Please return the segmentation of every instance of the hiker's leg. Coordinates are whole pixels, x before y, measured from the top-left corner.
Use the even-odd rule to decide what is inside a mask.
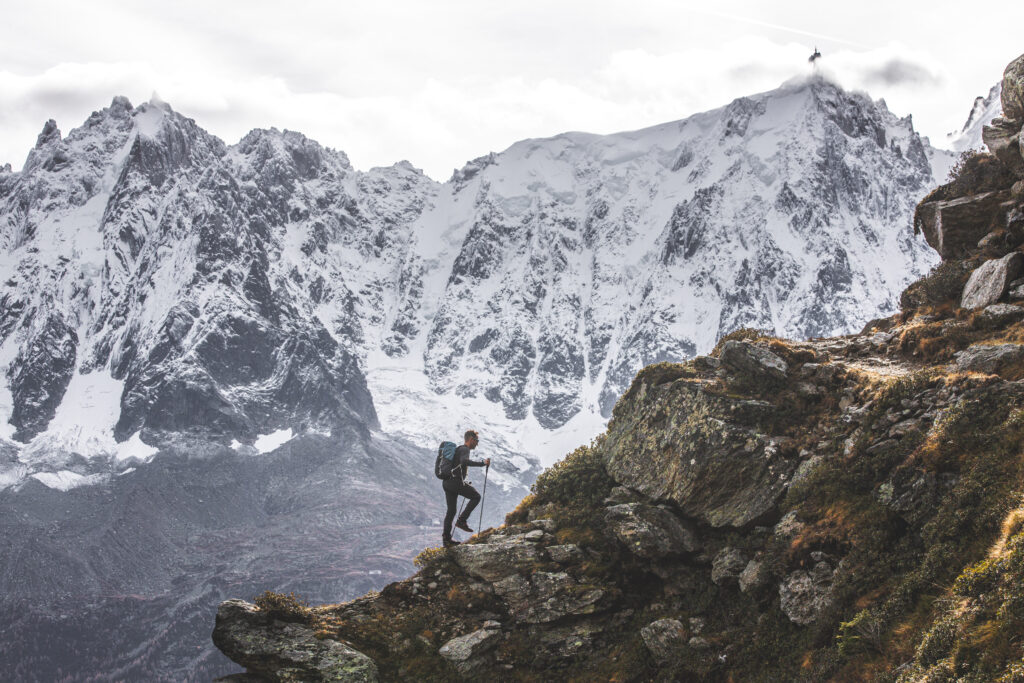
[[[467,521],[474,508],[479,504],[481,497],[474,487],[468,485],[464,485],[459,489],[458,494],[466,498],[467,502],[466,506],[459,518],[463,522]]]
[[[444,520],[443,533],[443,539],[447,540],[451,539],[453,521],[457,511],[457,506],[459,493],[458,489],[450,490],[446,486],[444,489],[445,493],[447,508]]]

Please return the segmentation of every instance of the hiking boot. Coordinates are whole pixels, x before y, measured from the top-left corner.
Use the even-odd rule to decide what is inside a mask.
[[[452,539],[448,538],[449,539],[443,539],[443,547],[447,548],[459,545],[461,543]]]
[[[459,519],[455,524],[455,528],[462,530],[469,533],[474,533],[474,530],[468,526],[467,521],[463,519]]]

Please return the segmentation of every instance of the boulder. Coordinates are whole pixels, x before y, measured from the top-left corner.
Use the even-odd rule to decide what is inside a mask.
[[[537,571],[526,577],[519,574],[508,576],[493,584],[494,591],[505,603],[512,618],[521,623],[536,624],[551,622],[572,615],[592,614],[598,610],[600,602],[607,592],[599,587],[578,584],[571,576],[564,572],[549,573]]]
[[[733,398],[709,391],[699,382],[680,381],[649,387],[644,396],[626,394],[616,406],[607,436],[597,449],[610,476],[617,482],[638,492],[648,499],[672,501],[685,517],[716,527],[749,525],[771,512],[786,489],[798,459],[792,448],[773,446],[765,434],[782,433],[785,415],[768,402]]]
[[[1004,71],[1001,88],[1001,99],[1003,116],[1009,119],[1024,120],[1024,54],[1009,63]]]
[[[722,366],[736,374],[750,376],[757,378],[766,379],[784,380],[788,371],[788,364],[777,355],[756,345],[741,341],[729,340],[723,345],[719,357]]]
[[[247,668],[249,674],[264,675],[270,680],[278,680],[375,682],[379,680],[378,670],[371,658],[336,640],[316,638],[312,629],[303,624],[274,619],[254,605],[241,600],[228,600],[219,605],[212,642],[230,659]]]
[[[451,639],[439,649],[438,654],[450,663],[460,674],[469,675],[483,663],[483,656],[492,650],[497,645],[501,638],[501,630],[483,628],[462,636]]]
[[[522,570],[530,570],[537,564],[546,560],[543,550],[537,546],[534,539],[528,540],[521,536],[505,540],[501,540],[488,543],[464,544],[451,548],[449,552],[456,563],[470,575],[488,582],[496,581]]]
[[[827,562],[819,561],[810,571],[798,570],[788,575],[779,587],[781,609],[792,622],[802,625],[807,625],[816,621],[832,604],[832,583],[834,571]]]
[[[1008,120],[998,117],[993,119],[989,125],[982,126],[982,139],[991,152],[1015,175],[1019,178],[1024,176],[1024,160],[1021,153],[1021,122]]]
[[[711,578],[716,585],[721,585],[728,582],[735,583],[747,565],[748,559],[740,549],[726,547],[717,554],[712,563]]]
[[[701,548],[701,544],[694,530],[666,508],[636,503],[629,503],[609,507],[605,514],[605,520],[617,538],[636,555],[651,559],[695,552]]]
[[[1024,345],[1010,344],[989,345],[975,344],[955,354],[955,366],[957,370],[964,372],[975,372],[993,374],[1007,366],[1024,360]]]
[[[966,257],[974,251],[978,242],[989,233],[999,221],[1001,205],[1005,198],[1000,192],[987,192],[943,201],[935,201],[923,203],[918,207],[917,214],[918,226],[924,234],[928,244],[934,248],[945,261]]]
[[[641,629],[641,636],[646,646],[655,660],[662,664],[671,662],[677,658],[680,650],[687,642],[687,632],[682,623],[675,619],[666,618],[652,622]]]
[[[1013,252],[1001,258],[988,261],[983,264],[972,273],[964,289],[961,299],[961,307],[969,309],[983,308],[995,303],[1006,294],[1010,283],[1018,277],[1024,269],[1024,255],[1019,252]]]
[[[987,306],[978,317],[978,322],[985,327],[990,328],[999,328],[1019,321],[1024,319],[1024,307],[1014,305],[997,303]]]
[[[553,561],[561,564],[576,563],[583,559],[582,552],[576,544],[566,544],[564,545],[553,545],[546,548],[549,556]]]
[[[749,561],[741,573],[738,579],[738,584],[741,591],[747,593],[758,589],[768,584],[770,578],[770,574],[768,568],[765,563],[756,559]]]

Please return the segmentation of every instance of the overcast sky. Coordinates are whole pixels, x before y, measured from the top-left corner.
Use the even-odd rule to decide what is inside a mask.
[[[808,71],[807,58],[816,45],[824,55],[822,65],[846,87],[865,90],[901,116],[912,112],[917,129],[941,146],[948,131],[960,128],[976,95],[985,95],[1009,61],[1023,52],[1023,2],[761,2],[699,3],[664,0],[594,1],[540,0],[266,1],[179,0],[175,2],[35,0],[31,3],[3,0],[0,14],[0,161],[19,169],[46,119],[55,118],[64,134],[120,93],[137,105],[156,94],[230,144],[255,127],[290,128],[347,153],[358,169],[408,160],[441,181],[472,157],[504,149],[517,140],[575,130],[606,134],[666,122],[723,105],[737,97],[767,90]]]

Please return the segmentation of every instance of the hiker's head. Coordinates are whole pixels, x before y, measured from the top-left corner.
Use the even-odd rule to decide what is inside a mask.
[[[479,436],[475,430],[469,430],[464,433],[465,445],[472,450],[476,447],[479,441]]]

